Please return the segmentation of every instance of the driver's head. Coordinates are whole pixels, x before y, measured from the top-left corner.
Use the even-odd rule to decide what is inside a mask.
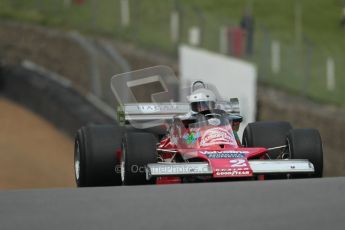
[[[197,112],[201,112],[207,110],[211,110],[215,108],[216,102],[216,97],[214,93],[210,90],[206,88],[204,84],[201,82],[203,87],[199,88],[194,90],[194,87],[196,83],[197,82],[193,83],[193,90],[192,94],[188,97],[188,99],[190,103],[192,111]]]

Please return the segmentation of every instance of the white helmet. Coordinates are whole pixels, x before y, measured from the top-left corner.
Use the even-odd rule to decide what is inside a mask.
[[[199,112],[207,110],[211,110],[215,108],[216,100],[216,95],[210,90],[206,88],[205,84],[201,81],[197,81],[192,84],[192,91],[191,95],[187,98],[190,103],[192,111],[197,112]],[[199,88],[195,89],[197,86],[197,84],[201,85],[201,88],[199,85]]]

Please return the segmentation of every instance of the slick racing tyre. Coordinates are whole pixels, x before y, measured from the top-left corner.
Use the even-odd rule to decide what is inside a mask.
[[[290,157],[292,159],[307,159],[313,164],[315,172],[311,177],[322,177],[323,171],[323,151],[321,138],[318,130],[314,129],[291,129],[287,136],[287,143],[289,151]],[[303,174],[295,176],[299,178],[302,177],[308,177],[308,175]]]
[[[157,140],[155,136],[151,133],[141,132],[133,132],[127,131],[124,135],[122,143],[121,168],[121,180],[124,185],[137,185],[150,184],[154,183],[154,180],[147,181],[146,177],[146,165],[150,163],[157,163],[157,155],[156,148]]]
[[[85,126],[78,130],[75,140],[75,152],[74,156],[75,174],[76,182],[78,187],[104,186],[121,185],[121,179],[119,167],[117,167],[117,155],[116,151],[121,148],[121,143],[122,131],[121,127],[113,125],[88,125],[90,126]]]
[[[289,122],[275,121],[263,121],[261,122],[249,123],[245,129],[243,135],[242,141],[242,145],[246,147],[263,147],[268,148],[282,146],[286,144],[286,136],[292,128]],[[269,155],[272,160],[278,157],[282,150],[278,148],[278,150],[269,151],[268,155]]]

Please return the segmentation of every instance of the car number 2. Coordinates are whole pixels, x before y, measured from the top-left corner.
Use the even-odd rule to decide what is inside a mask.
[[[228,161],[230,162],[231,167],[247,167],[247,164],[245,160],[243,159],[236,159]]]

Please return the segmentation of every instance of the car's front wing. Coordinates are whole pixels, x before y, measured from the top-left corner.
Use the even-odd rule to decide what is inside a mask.
[[[306,160],[295,160],[287,159],[285,160],[249,160],[248,162],[252,171],[254,175],[277,174],[283,174],[306,173],[314,173],[314,166],[310,161]],[[153,177],[168,176],[182,176],[205,175],[213,175],[213,171],[211,167],[208,163],[198,162],[193,162],[191,163],[152,163],[147,165],[146,172],[146,176],[148,180]],[[234,172],[227,172],[230,178],[237,173],[233,171]]]

